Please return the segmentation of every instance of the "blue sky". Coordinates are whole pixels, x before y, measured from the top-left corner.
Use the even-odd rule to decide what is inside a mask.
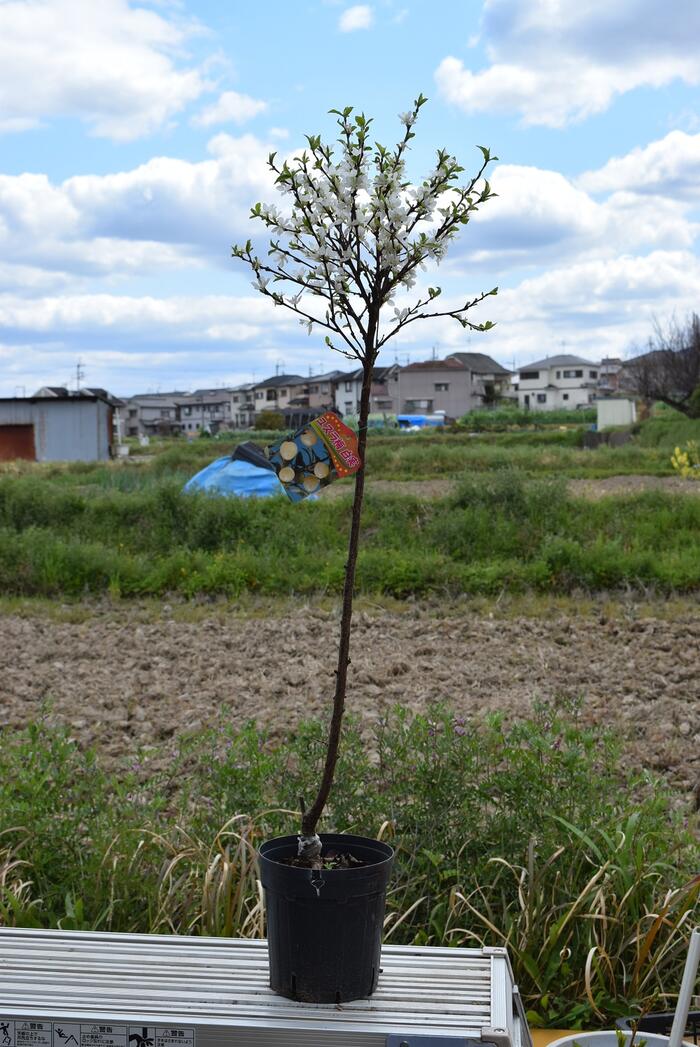
[[[230,245],[254,232],[248,211],[255,200],[276,201],[264,160],[271,149],[292,153],[308,131],[334,136],[329,108],[351,105],[374,117],[376,138],[390,144],[402,131],[397,117],[421,91],[427,95],[408,169],[417,180],[428,170],[436,147],[447,146],[469,170],[479,165],[478,143],[500,156],[491,181],[498,194],[464,232],[439,272],[446,301],[462,299],[498,284],[501,290],[474,319],[495,321],[494,330],[469,338],[454,320],[415,324],[387,348],[382,362],[416,360],[461,349],[488,352],[508,367],[563,350],[585,356],[626,355],[650,334],[654,318],[683,317],[700,302],[700,3],[690,0],[499,0],[381,0],[359,5],[333,0],[258,4],[188,0],[0,0],[0,396],[30,393],[43,384],[66,384],[82,359],[86,382],[121,393],[246,382],[283,368],[304,373],[345,365],[315,333],[308,338],[295,319],[254,293],[248,272],[230,259]]]

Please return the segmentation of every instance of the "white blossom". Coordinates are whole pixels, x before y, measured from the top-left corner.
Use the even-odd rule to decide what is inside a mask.
[[[441,263],[448,246],[482,200],[483,189],[475,189],[489,159],[484,151],[484,165],[470,183],[460,189],[456,159],[444,150],[439,151],[434,166],[423,181],[411,185],[406,173],[407,134],[393,150],[382,150],[367,131],[367,122],[345,116],[338,118],[341,133],[334,152],[317,140],[304,153],[271,167],[278,175],[277,187],[284,198],[284,213],[274,204],[256,206],[252,212],[277,234],[264,261],[253,255],[250,246],[236,255],[249,262],[255,273],[254,287],[270,296],[267,286],[273,277],[277,286],[291,285],[291,293],[274,292],[275,302],[301,313],[300,323],[311,333],[315,322],[342,334],[348,345],[359,347],[360,360],[366,348],[364,338],[370,300],[380,307],[392,305],[394,330],[421,315],[418,307],[393,307],[396,291],[402,294],[416,286],[418,274]],[[400,123],[410,132],[423,101],[418,99],[413,110],[399,114]],[[382,273],[382,301],[376,302],[376,272]],[[325,311],[311,317],[318,298],[325,299]],[[443,313],[464,322],[465,308]]]

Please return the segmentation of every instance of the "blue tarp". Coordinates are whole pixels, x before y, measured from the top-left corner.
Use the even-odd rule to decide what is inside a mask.
[[[445,417],[441,415],[411,414],[400,414],[396,416],[400,428],[412,426],[424,427],[437,426],[445,426]]]
[[[190,479],[184,486],[184,491],[192,492],[201,490],[219,494],[243,497],[266,497],[284,493],[283,488],[275,472],[254,465],[244,460],[235,460],[227,455],[212,462]]]

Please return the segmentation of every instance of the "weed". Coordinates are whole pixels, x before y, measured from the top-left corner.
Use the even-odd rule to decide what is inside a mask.
[[[576,704],[538,707],[532,717],[508,725],[501,716],[465,721],[440,706],[419,717],[397,709],[369,732],[350,722],[325,830],[356,831],[389,839],[397,853],[384,930],[388,941],[407,944],[508,944],[533,1023],[587,1025],[610,1020],[631,1004],[678,990],[687,932],[697,910],[696,845],[676,814],[674,797],[662,783],[629,768],[612,733],[582,724]],[[261,840],[290,831],[301,794],[309,796],[324,750],[324,724],[310,720],[276,743],[250,725],[234,724],[224,709],[219,725],[183,738],[171,751],[153,754],[160,773],[137,761],[108,773],[46,717],[13,736],[4,732],[0,761],[0,923],[122,931],[261,936],[265,929],[254,855]]]

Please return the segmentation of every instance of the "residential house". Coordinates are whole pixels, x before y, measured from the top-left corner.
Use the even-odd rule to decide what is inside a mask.
[[[370,413],[387,414],[396,414],[399,409],[398,384],[399,366],[394,364],[389,366],[373,368],[370,395]],[[334,382],[335,388],[335,410],[343,416],[359,414],[364,371],[361,368],[339,376]]]
[[[333,370],[322,374],[310,376],[308,380],[308,393],[309,407],[317,415],[326,410],[333,410],[335,406],[335,392],[339,382],[344,380],[345,373],[339,370]]]
[[[503,400],[515,396],[511,387],[512,373],[489,356],[481,353],[458,352],[449,355],[446,360],[457,360],[465,366],[472,374],[472,386],[474,394],[481,397],[481,405],[485,407],[493,407]]]
[[[248,383],[236,387],[231,390],[232,412],[232,422],[234,429],[246,429],[254,426],[255,416],[255,383]]]
[[[81,390],[77,392],[51,387],[47,396],[38,394],[33,397],[0,399],[0,461],[23,459],[34,461],[93,461],[106,460],[112,456],[114,445],[114,416],[116,399],[104,391]]]
[[[592,404],[596,398],[600,368],[600,364],[574,355],[557,355],[533,362],[520,370],[515,377],[514,386],[517,390],[519,407],[543,411],[582,407]]]
[[[457,418],[483,405],[483,387],[471,370],[454,356],[443,360],[431,360],[410,364],[400,369],[397,384],[400,414],[428,414],[443,413],[449,418]]]
[[[192,435],[198,432],[205,432],[214,435],[222,430],[233,428],[232,415],[232,390],[225,388],[220,389],[201,389],[177,399],[176,403],[178,408],[180,429],[186,435]]]
[[[623,374],[623,362],[621,358],[603,358],[600,364],[598,378],[598,392],[600,396],[615,396],[619,393],[621,386],[621,378]]]
[[[171,391],[173,392],[138,394],[127,398],[124,413],[123,435],[130,437],[169,435],[180,432],[179,419],[178,399],[186,395],[185,391]]]
[[[282,411],[289,406],[291,401],[301,396],[308,395],[308,380],[299,375],[289,374],[282,374],[273,376],[255,384],[253,390],[256,417],[263,411]]]

